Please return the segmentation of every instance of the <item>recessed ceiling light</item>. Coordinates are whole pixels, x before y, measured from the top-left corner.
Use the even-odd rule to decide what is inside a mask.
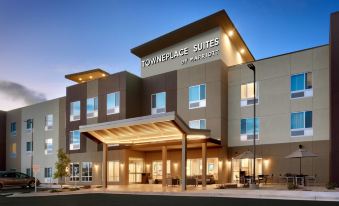
[[[94,77],[90,76],[88,77],[91,79]]]
[[[242,54],[246,53],[245,52],[245,49],[241,49],[240,52]]]
[[[82,78],[79,78],[79,81],[82,81]]]
[[[105,75],[107,74],[102,74],[103,77],[107,76]]]
[[[234,35],[234,31],[232,30],[231,29],[228,33],[229,38],[230,37]]]

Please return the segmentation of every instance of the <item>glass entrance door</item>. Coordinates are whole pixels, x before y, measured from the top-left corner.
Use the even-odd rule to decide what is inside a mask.
[[[141,183],[142,179],[142,174],[144,171],[144,160],[141,158],[129,158],[129,183]]]

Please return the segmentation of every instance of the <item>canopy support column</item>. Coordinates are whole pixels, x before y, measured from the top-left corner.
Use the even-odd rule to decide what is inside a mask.
[[[205,142],[203,143],[202,144],[202,187],[205,188],[206,188],[206,175],[207,159],[207,143]]]
[[[102,155],[103,153],[102,164],[102,184],[104,188],[107,188],[107,151],[108,149],[107,144],[103,143],[103,151]]]
[[[187,159],[187,135],[185,134],[183,134],[182,141],[182,153],[181,170],[181,176],[182,180],[181,185],[181,190],[184,191],[186,190],[186,175]]]
[[[167,148],[166,146],[162,146],[162,186],[165,187],[166,187],[166,183],[167,171]]]

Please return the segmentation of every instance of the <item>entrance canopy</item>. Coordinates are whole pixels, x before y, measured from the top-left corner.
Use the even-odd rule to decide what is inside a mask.
[[[110,145],[117,144],[126,145],[161,142],[182,140],[184,134],[186,135],[188,140],[205,139],[210,136],[210,130],[202,129],[190,129],[185,123],[175,112],[165,113],[152,115],[133,118],[114,121],[80,126],[80,132],[89,134],[103,143]]]

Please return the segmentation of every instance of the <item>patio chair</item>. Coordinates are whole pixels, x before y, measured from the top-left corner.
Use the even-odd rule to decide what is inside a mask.
[[[305,179],[307,185],[313,186],[317,184],[317,174],[316,174],[312,176],[306,176]]]

